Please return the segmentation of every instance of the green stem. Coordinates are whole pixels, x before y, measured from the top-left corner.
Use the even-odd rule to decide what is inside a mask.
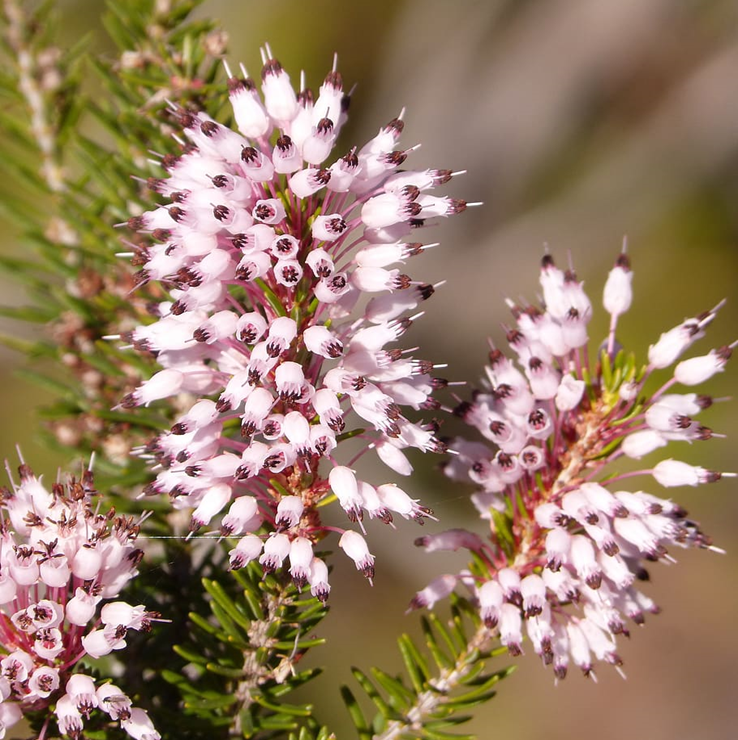
[[[268,285],[260,278],[258,278],[254,281],[262,291],[266,300],[278,316],[287,316],[287,312],[281,301]]]
[[[421,737],[425,721],[434,717],[440,707],[451,699],[451,694],[463,681],[478,664],[480,652],[486,652],[493,637],[489,629],[481,623],[463,650],[457,655],[454,665],[440,670],[438,677],[430,681],[432,688],[419,693],[414,703],[405,713],[403,720],[391,720],[384,731],[372,736],[372,740],[396,740],[408,734],[414,737]]]
[[[295,655],[288,655],[282,658],[276,667],[269,667],[274,655],[278,652],[275,635],[279,632],[278,626],[282,623],[286,607],[293,603],[294,597],[288,594],[288,587],[280,582],[277,588],[264,594],[261,599],[261,608],[264,615],[263,619],[253,620],[248,628],[249,646],[244,652],[243,675],[234,692],[236,699],[235,712],[229,730],[229,737],[244,738],[241,718],[245,710],[247,711],[255,704],[259,704],[256,698],[261,696],[260,687],[267,681],[283,682],[294,671]]]

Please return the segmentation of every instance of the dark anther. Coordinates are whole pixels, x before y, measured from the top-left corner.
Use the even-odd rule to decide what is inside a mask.
[[[241,152],[241,159],[248,164],[252,164],[258,161],[258,151],[253,147],[249,146],[245,146]]]
[[[394,151],[389,153],[388,153],[382,157],[385,163],[391,166],[399,166],[406,160],[407,156],[406,152]]]
[[[416,217],[421,213],[422,209],[422,204],[415,202],[409,202],[402,206],[402,213],[408,217]]]
[[[254,210],[254,215],[261,220],[266,220],[274,217],[275,213],[274,209],[268,204],[261,203]]]
[[[467,401],[461,401],[453,410],[453,414],[458,417],[463,419],[471,412],[472,408],[472,404]]]
[[[318,134],[329,134],[333,129],[333,123],[330,118],[324,117],[317,123],[316,129]]]
[[[207,137],[211,137],[218,132],[218,125],[215,121],[205,120],[201,125],[201,132]]]
[[[506,339],[509,344],[513,346],[525,340],[523,333],[516,329],[512,329],[506,334]]]
[[[400,135],[404,129],[405,124],[402,120],[398,118],[394,118],[385,126],[385,130],[389,132],[394,132],[396,136]]]
[[[435,186],[441,185],[449,182],[453,174],[451,170],[447,169],[436,169],[431,171],[433,182]]]
[[[506,428],[506,424],[500,420],[493,420],[489,425],[489,430],[493,435],[498,436],[504,433]],[[470,404],[468,408],[471,408]]]
[[[247,246],[248,242],[248,236],[243,233],[237,233],[230,237],[232,245],[237,249],[241,249]]]
[[[264,65],[261,72],[262,80],[264,80],[269,74],[276,75],[282,72],[282,66],[278,60],[274,59],[269,59]]]
[[[408,202],[414,201],[418,198],[420,194],[420,190],[417,186],[411,185],[405,185],[401,190],[402,199]]]
[[[313,91],[309,88],[305,88],[298,93],[297,96],[298,103],[303,107],[311,107],[314,103],[314,95]]]
[[[497,456],[497,462],[501,469],[510,469],[514,466],[514,461],[512,456],[506,453],[500,452]]]
[[[216,219],[220,221],[227,219],[230,214],[230,209],[223,205],[216,205],[213,209],[213,214]]]
[[[178,163],[180,161],[180,157],[176,155],[171,154],[167,154],[162,158],[161,163],[162,167],[167,171],[171,171]]]
[[[422,300],[426,300],[432,296],[435,291],[434,285],[428,284],[423,284],[418,286],[417,285],[417,290]]]
[[[354,168],[358,167],[359,162],[358,157],[355,150],[352,151],[343,156],[342,159],[346,164],[349,168]]]
[[[343,85],[342,77],[339,71],[331,71],[325,76],[324,84],[338,90],[342,89]]]
[[[503,382],[492,390],[492,395],[498,400],[503,400],[510,397],[513,392],[512,386]]]
[[[177,120],[180,126],[184,128],[193,128],[197,121],[197,118],[193,114],[188,111],[184,110],[177,111]]]
[[[540,430],[544,428],[546,421],[545,415],[541,409],[536,409],[530,413],[528,418],[528,422],[531,427],[536,430]]]
[[[174,221],[178,223],[182,221],[186,215],[186,211],[178,207],[174,206],[169,209],[169,215]]]
[[[288,266],[283,267],[281,272],[283,279],[286,283],[292,284],[296,283],[299,279],[299,274],[295,267],[291,265],[286,265]]]
[[[171,236],[171,231],[164,229],[155,229],[151,234],[152,238],[156,241],[161,242],[166,242]]]
[[[293,145],[292,139],[286,134],[279,137],[276,142],[276,147],[283,153],[287,152]]]

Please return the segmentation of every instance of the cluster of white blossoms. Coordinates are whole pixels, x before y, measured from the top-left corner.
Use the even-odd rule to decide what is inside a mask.
[[[411,420],[405,414],[439,406],[431,393],[446,382],[431,376],[434,366],[395,345],[419,314],[418,306],[434,292],[434,286],[414,281],[397,267],[430,246],[404,240],[429,220],[462,212],[468,204],[430,193],[453,175],[447,170],[400,170],[410,151],[396,148],[404,125],[401,116],[383,127],[371,141],[336,158],[331,155],[350,101],[334,64],[316,96],[302,84],[298,93],[267,47],[263,53],[262,98],[242,67],[243,78],[227,75],[237,132],[196,111],[172,110],[186,138],[181,155],[161,159],[166,177],[148,181],[151,189],[171,201],[128,221],[141,239],[133,260],[141,267],[139,282],[157,281],[169,292],[166,300],[152,307],[153,320],[121,336],[135,348],[155,355],[162,369],[121,401],[125,408],[190,393],[190,408],[144,450],[158,474],[146,493],[169,493],[175,508],[192,509],[192,532],[220,517],[222,535],[241,538],[230,556],[233,568],[258,559],[268,572],[288,561],[294,581],[323,599],[329,594],[325,562],[313,556],[313,545],[332,529],[322,526],[316,506],[334,494],[352,522],[360,523],[365,514],[391,523],[394,514],[419,520],[430,513],[393,483],[375,487],[357,478],[349,465],[338,465],[333,450],[346,437],[359,436],[393,471],[406,476],[413,469],[403,450],[445,451],[433,425]],[[367,577],[373,577],[373,559],[360,532],[339,529],[340,545]]]
[[[506,335],[516,363],[495,348],[491,350],[485,388],[458,406],[455,413],[481,433],[487,443],[457,438],[449,445],[456,454],[444,469],[453,480],[472,482],[480,488],[471,497],[482,518],[489,521],[489,539],[460,528],[420,538],[415,543],[429,551],[467,548],[476,555],[471,570],[439,577],[414,597],[412,607],[430,606],[462,583],[472,591],[486,626],[498,629],[501,641],[514,656],[521,653],[524,627],[534,651],[563,679],[571,662],[589,676],[596,660],[620,666],[615,636],[628,634],[627,619],[642,625],[645,615],[659,609],[636,585],[649,577],[643,562],[672,561],[668,547],[715,548],[679,505],[642,490],[624,490],[622,480],[647,475],[664,488],[718,481],[722,474],[668,458],[644,470],[616,475],[608,466],[620,457],[639,458],[672,442],[711,439],[712,431],[694,418],[713,403],[711,397],[682,391],[699,385],[723,369],[731,354],[732,344],[690,359],[678,360],[705,332],[720,307],[686,320],[664,334],[649,348],[647,365],[642,367],[615,342],[618,319],[629,308],[632,298],[630,263],[624,249],[605,285],[603,303],[611,318],[609,338],[594,358],[589,358],[587,329],[593,306],[572,270],[562,272],[546,254],[539,279],[545,308],[509,303],[517,325]],[[669,378],[650,396],[642,393],[647,378],[674,365]]]
[[[133,576],[143,553],[134,545],[139,528],[132,518],[116,517],[114,511],[99,514],[91,471],[87,470],[79,481],[71,477],[67,484],[55,483],[50,493],[26,464],[19,466],[20,482],[0,491],[0,644],[3,654],[0,658],[0,737],[26,713],[52,707],[60,732],[78,739],[92,710],[104,712],[136,740],[158,740],[159,736],[144,710],[132,706],[131,700],[115,685],[98,681],[80,671],[79,661],[86,655],[96,658],[126,647],[127,630],[147,630],[158,615],[115,599]]]

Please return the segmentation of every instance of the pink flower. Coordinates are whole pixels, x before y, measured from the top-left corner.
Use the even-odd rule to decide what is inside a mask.
[[[391,522],[390,511],[421,521],[430,512],[396,488],[379,488],[374,496],[335,456],[343,435],[360,436],[392,470],[404,475],[412,470],[402,450],[445,451],[433,428],[407,412],[437,408],[432,392],[446,382],[432,377],[434,364],[415,359],[398,344],[414,319],[411,314],[435,289],[412,278],[403,263],[424,251],[424,244],[404,241],[432,220],[464,211],[467,203],[431,194],[453,174],[445,170],[399,170],[411,152],[397,148],[405,124],[400,117],[389,122],[363,147],[332,154],[349,106],[341,76],[334,67],[315,96],[308,88],[295,92],[285,71],[267,49],[263,52],[262,99],[251,80],[229,78],[230,97],[238,133],[199,113],[171,111],[188,143],[180,156],[163,159],[164,177],[150,182],[154,191],[171,201],[128,221],[148,242],[137,257],[140,283],[157,279],[170,293],[153,311],[155,321],[122,336],[133,347],[156,355],[162,369],[121,401],[128,408],[189,392],[199,399],[143,451],[157,475],[147,493],[169,493],[176,508],[193,509],[193,532],[224,514],[220,531],[244,536],[230,557],[233,568],[257,558],[267,570],[280,567],[294,543],[319,541],[326,533],[316,506],[333,492],[351,522],[361,522],[365,512]],[[290,567],[296,581],[327,595],[321,567],[302,562],[306,549],[297,546],[299,565]],[[228,470],[211,464],[227,452],[241,461]],[[264,522],[267,532],[262,553],[250,537]],[[241,512],[237,504],[244,496],[257,504],[258,511]],[[299,497],[301,507],[281,503]]]
[[[499,631],[501,641],[513,655],[521,653],[524,628],[536,653],[563,679],[571,662],[590,676],[597,661],[619,666],[617,635],[628,635],[627,618],[641,625],[647,613],[658,613],[658,608],[636,583],[647,578],[647,564],[661,560],[671,561],[670,547],[712,548],[711,541],[678,505],[641,490],[623,490],[627,477],[648,476],[664,487],[702,484],[717,481],[722,474],[669,458],[636,473],[616,474],[611,465],[621,456],[639,458],[673,442],[711,439],[712,432],[693,418],[712,404],[710,397],[674,392],[677,383],[692,385],[723,369],[730,355],[729,347],[680,362],[661,388],[645,398],[641,393],[648,376],[673,364],[703,335],[717,308],[666,333],[649,350],[648,363],[642,368],[615,343],[618,320],[631,304],[632,271],[624,252],[607,278],[603,301],[611,317],[609,338],[596,358],[587,357],[586,331],[592,308],[574,272],[559,270],[549,255],[544,256],[540,280],[545,306],[510,304],[518,326],[507,334],[520,369],[497,349],[491,351],[486,372],[488,384],[456,409],[457,415],[476,429],[492,446],[457,438],[450,446],[457,454],[446,464],[446,473],[455,480],[471,482],[479,488],[471,497],[492,531],[487,541],[458,529],[416,540],[427,550],[467,547],[475,553],[471,590],[486,626]],[[416,594],[411,606],[429,605],[452,584],[450,575]]]
[[[115,598],[134,575],[142,553],[135,545],[139,525],[134,520],[99,511],[91,470],[85,470],[80,480],[71,477],[66,484],[55,483],[49,493],[25,462],[19,467],[20,483],[11,480],[12,491],[8,491],[1,501],[3,520],[13,523],[12,527],[2,527],[0,555],[0,618],[3,626],[0,644],[5,655],[0,662],[0,736],[26,712],[47,708],[54,711],[61,734],[78,735],[92,712],[100,705],[94,679],[78,671],[80,658],[87,652],[95,658],[124,647],[127,629],[149,629],[151,620],[159,616],[118,601],[98,607],[102,601]],[[95,629],[99,619],[106,628]]]

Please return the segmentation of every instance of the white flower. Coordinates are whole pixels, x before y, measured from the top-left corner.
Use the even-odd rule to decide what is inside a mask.
[[[521,370],[494,348],[486,372],[488,384],[455,409],[458,416],[481,433],[494,447],[457,438],[450,445],[456,454],[445,468],[450,478],[476,483],[481,489],[471,496],[483,519],[494,519],[488,538],[475,540],[456,531],[420,538],[415,542],[429,550],[465,546],[480,557],[470,566],[481,617],[488,627],[499,630],[500,640],[514,656],[521,652],[523,623],[534,651],[563,679],[570,661],[590,676],[597,661],[620,666],[614,638],[628,632],[626,618],[643,624],[645,613],[658,613],[656,605],[639,589],[649,563],[670,558],[671,547],[712,548],[711,541],[678,505],[646,492],[618,490],[629,477],[651,475],[662,487],[709,484],[727,475],[673,459],[661,460],[645,470],[619,475],[611,469],[621,455],[642,458],[671,443],[712,438],[712,432],[693,418],[713,403],[709,396],[669,393],[675,382],[696,385],[724,369],[732,347],[725,347],[679,363],[652,396],[642,396],[645,377],[671,365],[704,334],[720,306],[667,332],[649,349],[647,366],[641,369],[617,349],[618,320],[632,303],[630,264],[622,252],[607,281],[602,301],[611,316],[609,335],[596,358],[585,359],[586,327],[592,308],[572,270],[563,273],[546,254],[539,277],[546,309],[509,303],[518,324],[507,333]],[[437,582],[417,594],[410,606],[430,604],[439,587]],[[494,511],[505,515],[495,520]]]
[[[188,145],[182,155],[165,159],[165,176],[152,184],[153,191],[169,201],[128,221],[148,243],[141,250],[139,284],[157,279],[169,293],[158,306],[156,321],[120,337],[139,351],[155,352],[162,369],[121,400],[122,407],[144,405],[189,392],[200,398],[143,452],[158,473],[146,493],[172,493],[180,507],[193,508],[192,530],[216,519],[231,504],[221,524],[222,534],[249,535],[267,522],[263,552],[250,537],[231,552],[231,567],[240,567],[256,557],[268,569],[280,567],[292,543],[304,538],[314,544],[333,528],[322,525],[318,505],[333,490],[350,521],[361,521],[365,512],[391,523],[390,510],[421,521],[430,512],[394,488],[361,498],[359,482],[339,481],[329,470],[338,467],[341,434],[360,435],[391,469],[405,476],[412,468],[402,450],[445,451],[432,426],[405,418],[406,408],[416,411],[438,407],[432,393],[445,382],[430,377],[436,367],[394,346],[412,323],[409,314],[434,291],[396,266],[426,249],[420,241],[404,241],[432,220],[462,212],[468,204],[435,193],[453,174],[446,169],[399,170],[411,153],[397,148],[405,124],[400,118],[388,122],[367,145],[336,154],[333,148],[346,118],[348,97],[336,67],[327,75],[316,98],[304,87],[296,94],[286,73],[267,47],[262,52],[262,97],[252,80],[230,77],[228,87],[238,133],[199,113],[172,109]],[[263,518],[231,507],[242,497],[256,501]],[[291,510],[281,502],[300,497],[308,511]],[[269,479],[278,474],[288,495],[275,494]],[[557,389],[558,376],[548,373],[542,381]],[[307,574],[302,566],[293,575],[301,585]],[[310,481],[310,491],[302,491],[300,480]],[[322,581],[316,592],[328,595]],[[239,417],[240,431],[230,422]]]
[[[2,514],[6,521],[21,522],[23,526],[8,528],[3,535],[3,577],[0,581],[0,608],[4,613],[7,628],[1,641],[7,654],[0,661],[0,737],[27,709],[36,711],[53,707],[60,733],[76,737],[83,729],[83,723],[99,705],[93,678],[75,672],[85,651],[95,658],[125,647],[126,629],[146,627],[154,615],[139,607],[130,607],[122,602],[104,605],[98,613],[100,602],[117,596],[123,586],[134,576],[142,554],[135,545],[140,522],[101,510],[91,471],[85,470],[80,478],[54,484],[51,495],[24,462],[19,466],[20,484],[11,479],[11,488],[1,502]],[[94,630],[95,624],[106,623],[115,617],[116,625]],[[27,604],[26,609],[14,610],[17,603]],[[19,644],[26,646],[24,650],[10,648]]]
[[[355,563],[357,570],[361,571],[364,576],[371,581],[374,575],[374,557],[369,551],[366,542],[362,536],[356,532],[351,530],[345,530],[339,541],[339,545],[344,551]]]
[[[603,297],[603,305],[606,311],[614,317],[620,316],[629,310],[633,298],[632,285],[633,273],[630,267],[630,262],[624,250],[619,256],[614,267],[610,272],[604,288]]]
[[[121,718],[121,727],[135,740],[160,740],[161,736],[156,730],[151,720],[145,711],[136,707],[131,707],[128,711],[128,718]]]

